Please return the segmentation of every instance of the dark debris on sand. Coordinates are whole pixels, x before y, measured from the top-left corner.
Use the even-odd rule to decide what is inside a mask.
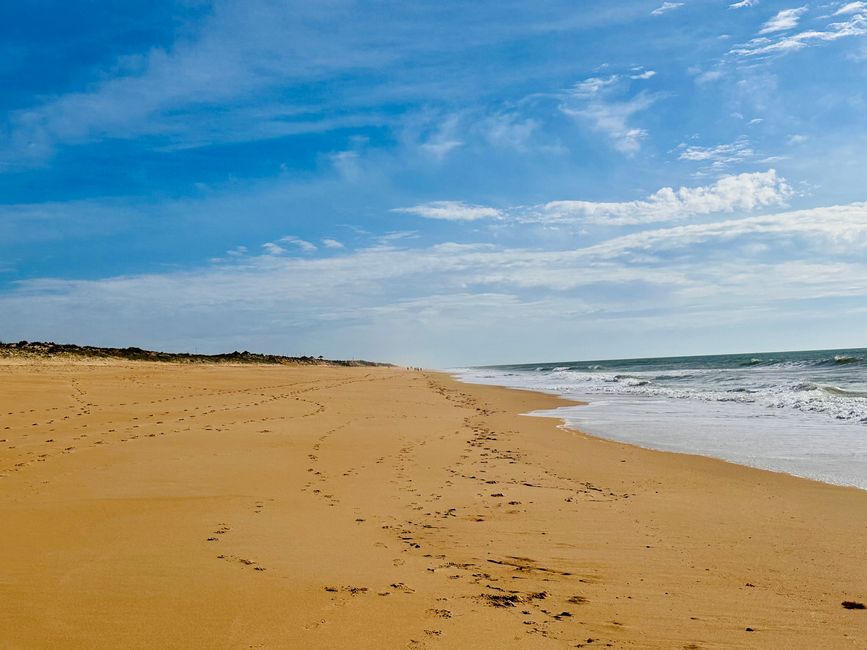
[[[515,594],[504,595],[496,594],[482,594],[482,598],[490,605],[496,607],[515,607],[515,605],[521,602],[521,599]]]
[[[480,598],[487,604],[494,607],[515,607],[517,604],[529,602],[535,600],[544,600],[548,595],[546,591],[528,593],[522,596],[516,593],[504,594],[481,594]]]

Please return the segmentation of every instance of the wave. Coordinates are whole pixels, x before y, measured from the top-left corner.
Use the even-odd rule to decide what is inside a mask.
[[[770,358],[766,359],[756,358],[741,361],[736,365],[741,368],[750,368],[758,366],[765,367],[801,368],[842,366],[854,364],[860,365],[865,363],[865,358],[861,356],[842,354],[835,354],[837,355],[810,359],[782,359]]]
[[[749,368],[704,368],[668,370],[644,368],[621,372],[604,371],[573,366],[558,366],[557,371],[502,373],[495,377],[486,372],[485,377],[475,376],[484,383],[496,383],[534,390],[539,390],[593,401],[593,395],[617,395],[641,399],[728,403],[734,402],[756,408],[756,413],[770,414],[767,409],[823,415],[839,421],[867,423],[867,375],[858,364],[862,359],[851,354],[836,370],[828,365],[835,357],[825,354],[821,359],[803,360],[798,364],[773,365],[760,371]]]
[[[634,387],[647,386],[653,383],[647,379],[638,376],[626,374],[616,374],[609,381],[622,383],[627,386]]]
[[[820,389],[827,394],[840,397],[857,398],[863,399],[867,397],[867,392],[847,390],[834,386],[820,386]]]
[[[800,361],[789,361],[781,365],[795,368],[826,367],[835,367],[851,365],[863,365],[866,359],[862,356],[842,354],[836,354],[832,356]]]

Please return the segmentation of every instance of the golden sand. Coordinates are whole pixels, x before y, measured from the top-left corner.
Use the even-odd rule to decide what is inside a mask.
[[[108,363],[10,362],[0,365],[0,648],[358,648],[712,647],[867,648],[867,611],[842,608],[841,601],[867,602],[867,492],[821,484],[708,459],[649,451],[560,429],[557,421],[518,415],[561,403],[551,396],[457,383],[443,375],[393,369]]]

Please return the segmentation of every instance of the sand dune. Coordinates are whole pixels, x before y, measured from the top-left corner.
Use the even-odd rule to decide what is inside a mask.
[[[440,374],[385,368],[206,366],[108,361],[99,363],[8,362],[0,367],[0,647],[194,648],[365,647],[375,648],[498,647],[867,647],[867,611],[843,608],[842,601],[867,602],[867,494],[699,458],[641,450],[559,429],[556,421],[517,414],[559,404],[553,397],[489,387],[461,385]]]

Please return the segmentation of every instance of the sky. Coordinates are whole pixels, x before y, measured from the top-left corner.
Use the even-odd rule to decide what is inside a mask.
[[[92,2],[0,3],[0,341],[39,340],[215,353],[236,350],[379,360],[441,368],[483,364],[867,346],[867,2],[779,2],[770,0],[397,2],[222,0]]]

